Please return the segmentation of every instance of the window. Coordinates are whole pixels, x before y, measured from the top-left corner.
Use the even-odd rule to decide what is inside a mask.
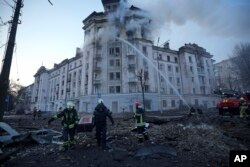
[[[171,66],[169,64],[168,69],[168,71],[171,72],[172,70]]]
[[[120,87],[121,86],[116,86],[116,93],[120,93],[121,92]]]
[[[114,66],[114,60],[110,60],[110,66]]]
[[[179,68],[177,66],[176,68],[176,73],[178,73],[179,72]]]
[[[171,83],[173,82],[173,78],[171,77],[169,77],[170,84]]]
[[[190,70],[193,74],[193,68],[194,67],[190,66]]]
[[[122,78],[120,76],[120,72],[116,72],[116,80],[120,80]]]
[[[113,55],[114,53],[114,48],[110,48],[109,53],[110,51],[110,55]]]
[[[120,67],[120,60],[118,58],[116,61],[116,66],[119,67]]]
[[[194,83],[194,77],[192,77],[192,83]]]
[[[171,106],[174,107],[175,107],[175,100],[171,100]]]
[[[158,56],[158,60],[162,60],[162,55],[160,53]]]
[[[196,90],[197,89],[193,88],[193,94],[196,94]]]
[[[120,48],[118,47],[115,48],[115,53],[118,54],[120,54]]]
[[[115,93],[115,87],[114,86],[110,86],[109,89],[110,94],[111,93]]]
[[[175,59],[175,63],[178,63],[178,60],[176,56]]]
[[[189,56],[189,62],[192,63],[192,58],[193,57]]]
[[[164,71],[164,64],[160,63],[159,66],[159,70]]]
[[[167,100],[163,100],[162,103],[163,108],[166,108],[167,106]]]
[[[178,86],[180,83],[180,78],[178,77],[176,78],[177,84]]]
[[[173,93],[174,95],[173,88],[170,88],[170,92],[171,96]]]
[[[167,56],[167,61],[170,62],[170,56]]]
[[[143,54],[146,54],[147,53],[147,49],[144,45],[142,48],[143,50]]]
[[[110,80],[114,80],[114,73],[110,73]]]
[[[149,92],[149,85],[145,85],[144,88],[145,92]]]

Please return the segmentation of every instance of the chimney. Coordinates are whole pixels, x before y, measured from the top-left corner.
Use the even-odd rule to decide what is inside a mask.
[[[168,40],[167,42],[164,43],[164,48],[169,49],[170,49]]]

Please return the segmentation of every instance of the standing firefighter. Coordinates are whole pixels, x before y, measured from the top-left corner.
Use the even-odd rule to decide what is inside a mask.
[[[95,108],[94,115],[94,124],[96,127],[96,135],[97,143],[100,148],[101,145],[103,150],[107,150],[109,148],[106,145],[106,132],[107,130],[106,117],[110,117],[109,118],[111,122],[113,126],[114,125],[114,121],[112,116],[112,112],[105,106],[102,99],[100,99],[98,100],[98,104]]]
[[[37,115],[37,109],[38,108],[34,107],[33,112],[33,119],[34,121]]]
[[[74,104],[72,101],[68,101],[67,104],[67,108],[62,111],[58,114],[53,117],[48,121],[48,125],[50,125],[51,122],[59,118],[62,118],[63,134],[63,139],[64,143],[63,146],[64,150],[66,150],[74,145],[74,138],[77,126],[79,119],[77,111],[74,108]]]
[[[145,118],[144,111],[141,104],[138,102],[136,102],[135,105],[136,106],[135,121],[136,126],[138,135],[137,134],[138,142],[141,143],[145,140],[149,140],[148,134],[147,133],[145,129]]]
[[[247,102],[242,96],[240,99],[240,118],[244,118],[244,114],[247,118],[247,114],[246,111],[248,107]]]

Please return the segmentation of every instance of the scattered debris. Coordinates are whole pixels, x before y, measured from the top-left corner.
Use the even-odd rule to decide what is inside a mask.
[[[89,116],[83,116],[79,121],[77,128],[77,132],[92,132],[94,126],[93,121],[93,116],[87,115]]]
[[[151,145],[149,146],[144,146],[140,148],[137,152],[135,156],[138,157],[149,156],[155,154],[168,154],[173,156],[177,156],[177,152],[176,151],[173,147],[160,145]]]
[[[49,144],[53,143],[57,144],[61,144],[58,140],[62,135],[62,133],[49,129],[41,129],[43,130],[31,131],[31,138],[35,141],[40,144]]]
[[[6,123],[2,122],[0,122],[0,143],[3,143],[9,141],[15,136],[20,136],[20,134],[14,129]]]

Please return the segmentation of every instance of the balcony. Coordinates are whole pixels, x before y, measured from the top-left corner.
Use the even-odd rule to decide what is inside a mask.
[[[94,67],[94,72],[100,72],[101,71],[101,67]]]
[[[100,85],[101,84],[101,80],[99,79],[94,79],[93,82],[94,85]]]
[[[95,55],[94,59],[99,60],[101,60],[102,59],[101,54],[96,54],[96,57]]]
[[[135,77],[131,77],[128,79],[128,83],[135,83],[133,84],[137,83],[137,78]]]
[[[129,64],[128,67],[129,70],[134,70],[136,66],[134,65],[136,64]]]

